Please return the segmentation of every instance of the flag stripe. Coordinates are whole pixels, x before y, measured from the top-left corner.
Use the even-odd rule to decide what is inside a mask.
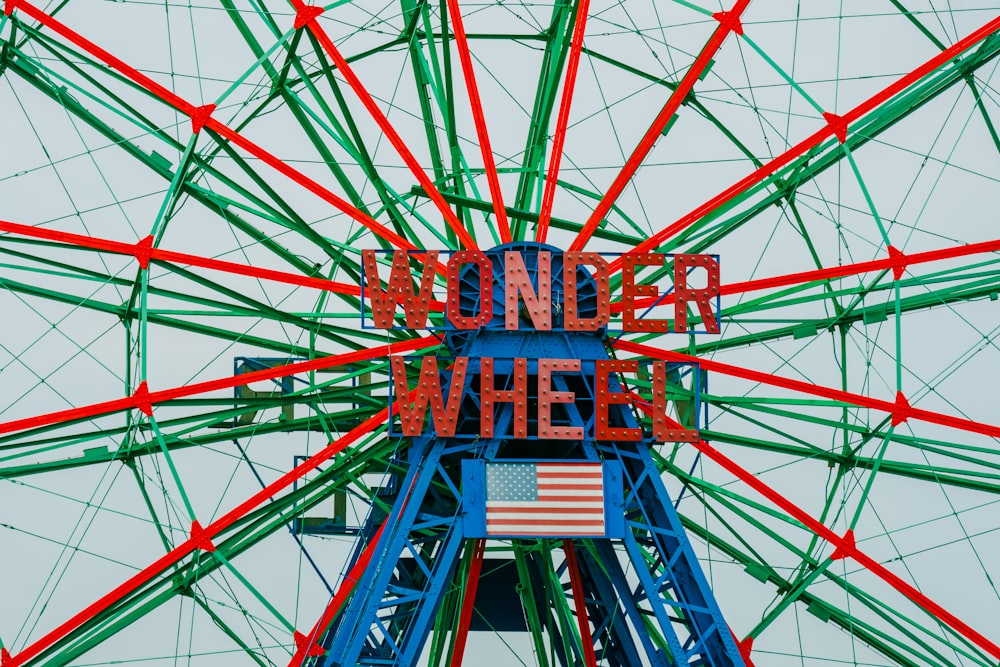
[[[585,514],[596,517],[599,519],[604,516],[604,511],[601,507],[596,510],[591,507],[560,507],[558,512],[553,512],[551,507],[506,507],[497,509],[489,508],[486,512],[486,518],[491,521],[495,517],[518,516],[526,514]]]
[[[545,526],[559,526],[563,525],[582,526],[603,526],[603,520],[583,520],[559,518],[560,519],[534,519],[527,517],[522,517],[515,519],[507,519],[489,520],[487,525],[495,525],[499,526],[514,525]]]
[[[488,511],[508,509],[535,508],[556,509],[567,508],[568,502],[532,501],[491,501],[488,506]],[[603,503],[588,501],[586,502],[573,502],[571,506],[579,508],[588,508],[603,511]]]
[[[571,474],[575,478],[591,479],[602,480],[602,473],[599,471],[594,472],[574,471],[559,472],[539,470],[537,473],[538,479],[558,478],[563,479],[567,477],[567,474]]]
[[[549,527],[536,527],[524,526],[516,530],[510,529],[496,529],[493,534],[516,537],[523,536],[542,536],[549,537],[553,536],[553,530]],[[581,528],[571,531],[563,531],[555,536],[560,537],[564,536],[568,537],[573,536],[594,536],[599,537],[605,535],[605,530],[603,526],[600,527],[591,527]]]
[[[550,535],[554,537],[578,535],[601,535],[605,534],[603,476],[601,464],[596,462],[564,463],[496,463],[487,463],[486,532],[491,535]]]
[[[595,485],[573,484],[539,484],[539,495],[543,492],[549,492],[560,491],[564,492],[579,491],[589,494],[601,491],[603,487],[599,484]]]
[[[540,496],[541,499],[547,501],[557,501],[564,504],[569,503],[577,503],[583,499],[593,499],[595,494],[591,493],[562,492],[558,495],[550,495]]]

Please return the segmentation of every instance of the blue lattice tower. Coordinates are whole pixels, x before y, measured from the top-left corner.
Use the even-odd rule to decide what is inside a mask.
[[[653,439],[647,435],[640,440],[594,438],[598,422],[621,433],[643,426],[626,401],[608,405],[606,415],[595,410],[597,392],[628,393],[622,377],[613,373],[598,387],[597,366],[609,359],[605,330],[565,331],[562,313],[553,308],[551,331],[530,329],[531,313],[523,312],[518,330],[505,329],[505,251],[519,251],[538,291],[538,251],[552,251],[552,294],[561,294],[561,252],[544,246],[522,242],[487,251],[494,271],[494,318],[476,331],[448,330],[445,343],[454,358],[468,358],[453,436],[441,438],[433,432],[404,440],[382,499],[392,506],[387,516],[374,508],[361,532],[352,562],[357,562],[380,525],[383,531],[349,601],[320,640],[326,654],[315,659],[315,665],[416,665],[446,596],[460,586],[455,580],[461,559],[484,534],[483,491],[471,481],[487,465],[523,460],[602,463],[605,483],[606,537],[574,537],[564,532],[509,540],[522,584],[520,614],[530,615],[532,631],[549,635],[548,649],[561,665],[587,665],[588,653],[570,624],[566,590],[553,580],[572,559],[587,613],[580,636],[590,635],[598,665],[682,665],[743,666],[743,660],[699,565],[652,457]],[[575,440],[538,439],[537,410],[516,410],[519,399],[533,408],[550,398],[537,384],[540,359],[578,360],[580,369],[551,375],[551,391],[574,391],[576,399],[551,412],[552,427],[583,428],[583,437]],[[598,288],[584,268],[578,268],[577,287],[579,316],[595,313]],[[528,386],[526,393],[484,405],[483,386],[506,389]],[[458,389],[458,372],[441,372],[443,397]],[[493,437],[479,437],[482,418],[493,414]],[[461,280],[479,285],[479,276],[466,267]],[[475,314],[476,302],[462,303],[463,312]]]

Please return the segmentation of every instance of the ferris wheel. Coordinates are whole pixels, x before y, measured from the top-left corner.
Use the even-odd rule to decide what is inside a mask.
[[[506,2],[340,0],[324,6],[252,2],[5,2],[0,32],[0,664],[7,665],[869,665],[996,665],[999,659],[1000,430],[991,381],[1000,374],[998,253],[1000,6],[982,1]],[[537,506],[548,482],[560,498]]]

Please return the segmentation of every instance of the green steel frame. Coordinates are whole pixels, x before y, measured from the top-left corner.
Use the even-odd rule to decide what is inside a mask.
[[[542,238],[567,248],[718,253],[723,266],[722,336],[629,336],[619,355],[631,344],[705,360],[706,447],[664,446],[653,452],[744,654],[764,664],[996,665],[996,504],[1000,487],[999,430],[986,383],[1000,371],[995,309],[1000,287],[1000,237],[989,223],[998,192],[997,77],[1000,9],[984,1],[950,9],[908,0],[840,7],[694,2],[334,2],[313,16],[302,2],[36,4],[7,0],[0,24],[0,297],[6,316],[0,337],[0,481],[0,647],[6,664],[86,664],[189,660],[209,664],[285,664],[310,647],[301,639],[349,590],[350,529],[373,509],[388,511],[379,487],[402,446],[385,434],[389,349],[436,349],[416,332],[359,327],[361,248],[449,248]],[[581,642],[575,608],[538,609],[523,595],[527,632],[471,637],[469,651],[508,651],[502,663],[555,664],[554,642]],[[715,451],[837,535],[856,534],[858,549],[942,606],[943,616],[837,549],[844,548],[711,455]],[[554,587],[567,586],[559,544],[488,543],[485,551],[516,559],[523,587],[541,567]],[[448,591],[425,659],[429,665],[453,664],[467,590]],[[346,495],[352,514],[342,536],[286,535],[297,517],[329,515],[333,497]],[[228,373],[239,356],[313,360],[315,366],[272,370],[248,382]],[[477,557],[465,551],[456,581],[467,581]],[[717,358],[768,377],[728,374]],[[554,142],[566,142],[553,170]]]

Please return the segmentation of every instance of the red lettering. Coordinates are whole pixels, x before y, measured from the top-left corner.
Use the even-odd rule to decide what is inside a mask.
[[[494,437],[495,404],[505,402],[514,403],[514,419],[513,432],[515,437],[526,437],[527,411],[527,361],[523,358],[514,359],[513,388],[509,390],[499,390],[494,387],[494,360],[490,358],[481,358],[481,380],[480,392],[482,409],[480,419],[480,438],[490,438]]]
[[[462,250],[454,253],[447,264],[447,282],[448,298],[446,306],[446,315],[456,328],[462,330],[474,330],[489,323],[493,316],[492,286],[493,274],[492,263],[485,254],[477,250]],[[478,315],[466,316],[461,313],[460,304],[461,287],[460,280],[460,268],[466,264],[477,264],[479,277],[478,304]]]
[[[653,435],[660,442],[697,442],[699,438],[698,431],[681,427],[667,416],[666,378],[666,363],[661,361],[653,362]]]
[[[397,250],[393,252],[393,262],[386,291],[381,291],[376,254],[374,250],[364,249],[362,254],[367,280],[368,293],[372,308],[372,318],[375,328],[392,329],[397,304],[402,300],[407,328],[413,329],[425,327],[431,302],[434,277],[434,267],[437,263],[438,251],[427,251],[419,291],[415,294],[413,290],[413,279],[408,255],[405,251]]]
[[[508,250],[505,254],[505,329],[510,330],[519,330],[519,295],[523,299],[530,319],[535,330],[551,331],[551,253],[547,251],[537,251],[537,264],[538,288],[537,295],[533,287],[521,253]]]
[[[651,297],[655,299],[660,293],[654,285],[641,284],[635,285],[635,266],[654,266],[663,265],[666,255],[659,253],[627,253],[622,255],[622,306],[623,330],[627,332],[667,332],[669,328],[669,321],[661,319],[637,319],[635,315],[636,297]]]
[[[455,435],[457,419],[468,361],[467,357],[457,357],[453,366],[447,405],[443,401],[436,357],[427,356],[422,358],[420,374],[414,396],[412,408],[407,400],[398,401],[400,419],[404,436],[422,435],[427,405],[430,402],[432,418],[437,435],[444,437],[451,437]],[[408,382],[404,357],[392,356],[390,360],[391,372],[397,396],[402,398],[410,393]]]
[[[571,331],[595,331],[610,322],[610,296],[608,263],[597,252],[564,252],[563,280],[565,293],[564,300],[564,329]],[[596,300],[597,312],[595,316],[590,318],[580,318],[578,313],[577,278],[577,268],[581,265],[588,265],[594,267],[593,277],[597,288]]]
[[[687,301],[694,301],[697,307],[706,331],[710,333],[720,333],[719,323],[712,309],[711,300],[719,295],[720,287],[720,271],[718,262],[710,255],[676,255],[674,259],[675,325],[675,332],[687,332]],[[687,283],[688,269],[704,266],[707,272],[707,285],[703,288],[695,289],[689,288]]]
[[[612,373],[627,372],[636,373],[638,369],[638,362],[633,360],[596,360],[596,388],[595,418],[596,422],[595,435],[595,440],[611,440],[638,441],[642,439],[642,431],[638,428],[629,428],[611,427],[609,423],[608,405],[623,405],[630,404],[631,400],[628,394],[621,392],[612,392],[610,386],[610,377]]]
[[[581,365],[580,360],[538,359],[538,438],[545,438],[575,440],[583,439],[583,427],[554,427],[551,423],[551,404],[556,403],[575,403],[575,392],[569,391],[551,391],[551,375],[553,371],[569,372],[574,371],[580,371]]]

